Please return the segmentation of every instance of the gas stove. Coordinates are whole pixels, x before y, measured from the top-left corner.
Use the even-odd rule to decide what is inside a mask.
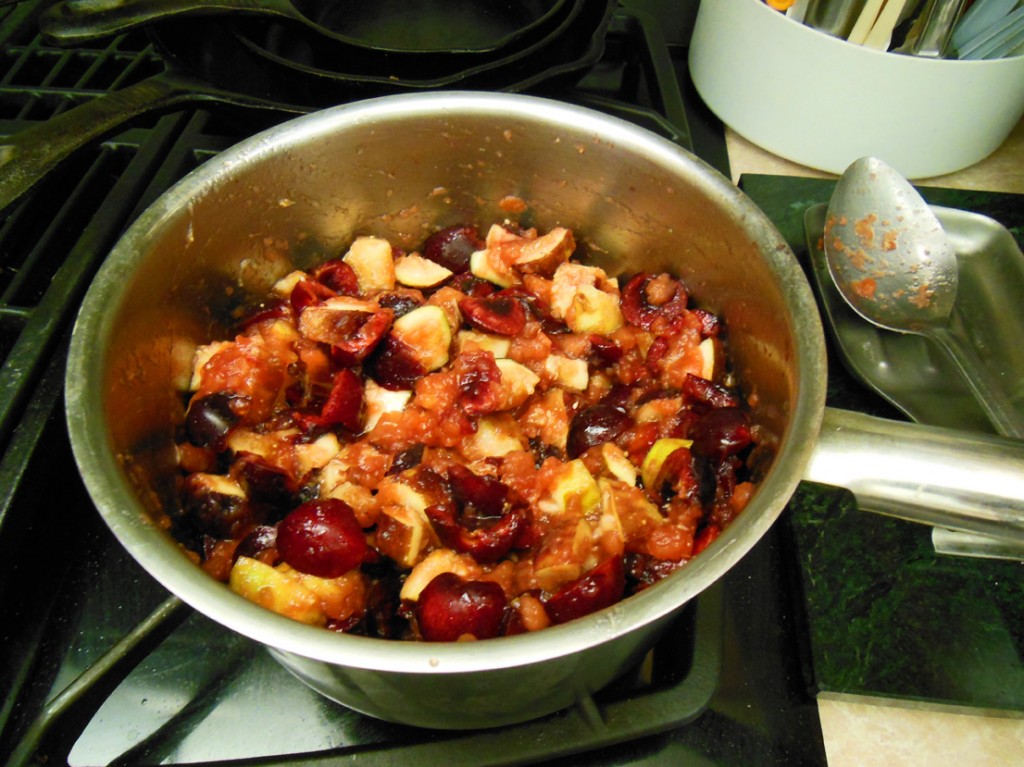
[[[824,754],[805,650],[799,580],[788,529],[779,524],[735,569],[692,603],[639,668],[574,708],[523,725],[472,733],[428,731],[377,721],[321,698],[289,675],[257,644],[221,628],[171,597],[124,553],[102,523],[78,477],[65,431],[62,392],[67,340],[77,307],[103,257],[127,225],[169,186],[217,152],[288,115],[208,105],[144,117],[111,138],[90,144],[19,202],[0,221],[0,532],[0,591],[5,609],[0,634],[0,753],[12,765],[35,764],[444,764],[487,765],[573,761],[598,765],[667,764],[822,765]],[[601,58],[579,81],[547,95],[606,111],[664,135],[728,174],[723,130],[695,96],[687,74],[685,41],[666,41],[659,3],[634,2],[615,9]],[[64,49],[47,46],[37,34],[37,18],[46,1],[0,7],[3,77],[0,81],[0,133],[5,136],[54,117],[76,103],[131,84],[162,70],[162,58],[144,33],[129,33],[101,45]]]

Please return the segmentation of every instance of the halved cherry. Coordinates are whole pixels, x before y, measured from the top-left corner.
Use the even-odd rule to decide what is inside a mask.
[[[459,404],[468,415],[481,415],[495,411],[502,405],[502,396],[501,373],[492,354],[484,351],[471,351],[462,353],[456,358],[453,368],[459,388]]]
[[[633,325],[649,331],[658,320],[667,323],[682,315],[686,308],[688,300],[688,294],[682,282],[673,276],[666,274],[652,275],[644,272],[633,277],[622,290],[621,310],[626,320]]]
[[[321,409],[320,416],[321,421],[325,426],[340,425],[353,432],[357,432],[360,427],[360,419],[363,401],[363,386],[360,376],[350,369],[346,368],[341,370],[335,375],[331,391]]]
[[[300,314],[305,308],[319,303],[329,298],[336,297],[337,293],[328,286],[313,280],[302,279],[295,284],[290,295],[290,303],[295,313]]]
[[[370,314],[352,313],[345,336],[337,338],[331,346],[331,356],[334,361],[346,367],[353,367],[368,357],[385,337],[393,322],[394,314],[390,309],[383,308]]]
[[[496,521],[478,526],[472,529],[464,526],[463,520],[457,517],[455,507],[451,504],[440,504],[428,507],[425,511],[442,543],[460,553],[468,553],[479,563],[489,563],[498,561],[518,545],[522,533],[529,525],[529,517],[524,507],[512,507]]]
[[[485,243],[476,227],[469,225],[456,225],[441,230],[428,237],[423,248],[423,256],[447,268],[456,274],[460,274],[468,270],[470,257],[473,252],[485,248]]]
[[[721,463],[727,457],[735,455],[751,444],[753,437],[749,418],[745,412],[734,406],[711,410],[699,417],[690,427],[690,436],[693,441],[693,450],[717,463]]]
[[[570,459],[578,457],[594,446],[613,440],[633,424],[633,419],[621,408],[607,403],[599,403],[577,413],[571,422],[567,439],[566,452]]]
[[[355,271],[349,264],[339,258],[329,260],[317,266],[312,272],[312,276],[320,283],[330,288],[338,294],[356,297],[359,293],[358,279]]]
[[[581,617],[614,604],[621,600],[625,591],[625,569],[622,557],[613,557],[604,561],[576,580],[563,586],[544,603],[549,615],[554,623],[561,623]]]
[[[682,384],[682,390],[691,402],[707,405],[713,408],[736,408],[740,403],[739,398],[725,387],[701,377],[688,373]]]
[[[485,332],[509,337],[518,335],[526,325],[526,313],[521,302],[514,297],[503,295],[493,295],[481,298],[467,297],[459,301],[459,307],[466,322],[475,329]]]

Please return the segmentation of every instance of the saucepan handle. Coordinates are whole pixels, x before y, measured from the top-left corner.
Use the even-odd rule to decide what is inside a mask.
[[[0,213],[4,212],[74,152],[110,134],[133,118],[148,112],[168,107],[191,98],[191,83],[184,83],[171,73],[162,73],[125,88],[94,98],[50,119],[0,140]]]
[[[993,436],[883,419],[826,407],[820,436],[805,474],[806,480],[850,489],[860,508],[926,524],[976,533],[1024,544],[1024,442]]]

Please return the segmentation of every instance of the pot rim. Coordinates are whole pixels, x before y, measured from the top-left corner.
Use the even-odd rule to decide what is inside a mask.
[[[742,192],[710,166],[673,143],[631,123],[582,107],[522,94],[440,91],[382,97],[334,107],[288,121],[243,141],[206,162],[168,190],[135,221],[108,255],[83,301],[72,336],[66,375],[66,417],[75,459],[93,502],[117,539],[152,577],[196,610],[236,632],[284,652],[349,667],[402,673],[437,674],[488,671],[546,661],[584,651],[674,613],[725,573],[767,532],[796,488],[811,457],[824,412],[826,369],[824,335],[811,289],[788,245],[764,214]],[[702,186],[707,196],[732,209],[771,267],[790,312],[798,388],[775,461],[748,506],[706,551],[662,582],[597,613],[537,632],[475,642],[433,643],[386,640],[336,633],[298,623],[245,600],[192,564],[174,541],[151,521],[114,452],[104,423],[103,386],[103,358],[93,350],[104,349],[125,284],[145,255],[144,243],[160,233],[162,224],[251,163],[260,162],[325,133],[384,120],[446,114],[508,116],[527,122],[566,126],[652,160]]]

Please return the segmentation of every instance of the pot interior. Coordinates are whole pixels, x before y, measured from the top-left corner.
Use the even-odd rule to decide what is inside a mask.
[[[427,673],[439,666],[446,672],[510,666],[571,653],[627,634],[671,612],[718,578],[763,535],[795,488],[810,454],[824,406],[824,348],[820,324],[805,278],[783,240],[751,202],[707,165],[653,134],[595,112],[531,97],[472,93],[429,93],[363,102],[303,117],[244,142],[214,159],[161,198],[126,234],[102,269],[83,307],[75,332],[68,376],[68,418],[76,457],[96,505],[123,544],[163,585],[218,621],[281,650],[335,663]],[[748,508],[711,548],[663,583],[605,611],[615,619],[593,616],[532,635],[475,643],[475,647],[431,647],[344,636],[299,625],[247,603],[191,565],[153,521],[173,499],[174,435],[182,422],[192,354],[197,345],[227,334],[234,321],[287,272],[339,255],[356,235],[376,234],[412,251],[438,227],[469,222],[484,226],[506,219],[511,198],[526,203],[519,222],[544,230],[557,225],[572,228],[587,259],[620,276],[642,270],[675,272],[685,280],[697,304],[723,317],[732,365],[750,402],[764,447],[761,486]]]

